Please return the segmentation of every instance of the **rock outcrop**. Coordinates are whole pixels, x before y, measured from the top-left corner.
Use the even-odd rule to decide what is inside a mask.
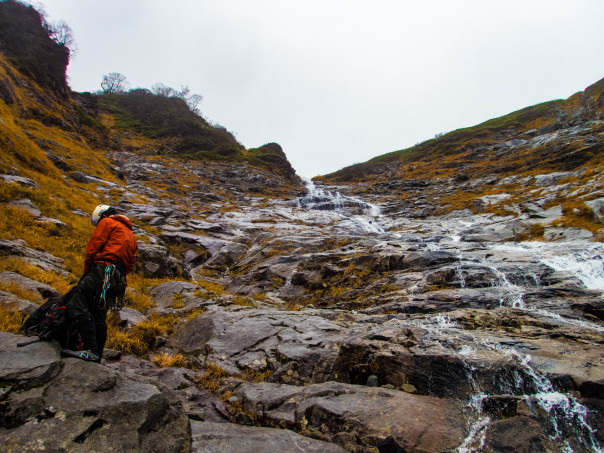
[[[101,365],[74,359],[61,359],[57,347],[45,342],[32,344],[19,349],[17,345],[23,337],[0,332],[0,376],[2,396],[0,404],[0,436],[3,440],[3,451],[12,452],[35,451],[154,451],[158,452],[191,451],[191,434],[189,421],[179,400],[173,392],[156,381],[111,370]]]

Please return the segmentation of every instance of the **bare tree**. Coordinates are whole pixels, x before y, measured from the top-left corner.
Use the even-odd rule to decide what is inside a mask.
[[[175,93],[174,96],[183,100],[187,105],[192,112],[200,116],[200,112],[198,106],[203,98],[200,94],[192,94],[188,86],[181,86],[181,91]]]
[[[185,100],[191,111],[198,115],[200,115],[200,110],[199,112],[198,106],[201,102],[202,100],[202,96],[197,94],[192,94],[194,95],[189,96],[189,98]]]
[[[176,91],[172,88],[165,85],[161,83],[157,83],[153,85],[152,85],[151,89],[154,94],[159,96],[166,97],[171,97],[175,95]]]
[[[182,99],[193,113],[200,115],[198,107],[203,98],[200,94],[191,94],[191,91],[188,86],[181,86],[181,90],[178,91],[161,83],[157,83],[151,86],[151,91],[156,95],[164,97],[170,97]]]
[[[190,93],[190,91],[189,87],[185,85],[186,86],[181,86],[181,91],[177,92],[176,92],[174,96],[181,99],[186,101]]]
[[[68,48],[72,57],[77,53],[77,45],[74,38],[72,30],[66,22],[62,20],[51,24],[47,24],[47,29],[49,33],[50,38],[58,44],[64,46]]]
[[[104,74],[101,84],[102,91],[106,94],[110,94],[123,93],[128,85],[126,78],[123,74],[119,73],[110,73],[105,75]]]

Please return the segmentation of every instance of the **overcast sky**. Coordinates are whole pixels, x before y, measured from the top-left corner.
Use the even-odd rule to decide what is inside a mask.
[[[68,68],[69,84],[76,91],[98,91],[103,74],[118,72],[126,75],[131,87],[149,88],[157,82],[177,88],[187,84],[192,92],[204,96],[199,108],[206,120],[226,126],[247,149],[271,142],[280,143],[299,176],[321,175],[428,139],[439,133],[473,125],[540,102],[568,97],[604,77],[604,0],[302,0],[48,0],[41,1],[50,21],[65,20],[72,29],[79,51]]]

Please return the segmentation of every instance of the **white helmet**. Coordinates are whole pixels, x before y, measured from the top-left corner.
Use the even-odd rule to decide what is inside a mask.
[[[91,222],[93,225],[97,225],[102,216],[105,212],[111,208],[110,206],[106,205],[98,205],[94,210],[91,217]]]

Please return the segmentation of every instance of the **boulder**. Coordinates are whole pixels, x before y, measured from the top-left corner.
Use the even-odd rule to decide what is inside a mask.
[[[179,281],[170,281],[156,286],[149,292],[155,303],[154,311],[161,313],[177,313],[208,305],[212,303],[212,301],[201,295],[203,290],[198,286],[191,283]]]
[[[584,229],[578,228],[546,228],[544,234],[545,239],[549,241],[588,241],[593,240],[594,235],[589,231]]]
[[[148,244],[139,241],[139,248],[137,254],[137,261],[136,263],[137,269],[142,269],[143,275],[146,278],[163,278],[175,275],[175,271],[169,259],[168,249],[165,246]]]
[[[565,178],[574,176],[576,174],[572,172],[553,172],[553,173],[538,175],[534,177],[534,184],[539,187],[547,187],[555,185],[561,180]]]
[[[604,198],[593,199],[595,200],[586,201],[585,204],[592,210],[593,214],[598,221],[602,223],[604,220]]]
[[[37,451],[154,451],[158,452],[191,451],[191,433],[188,419],[177,396],[166,387],[154,380],[140,376],[128,375],[108,368],[102,365],[71,358],[60,360],[58,347],[45,341],[17,349],[17,344],[24,337],[0,332],[0,379],[3,391],[2,414],[0,426],[0,436],[3,440],[3,451],[10,452]]]
[[[28,315],[34,312],[39,306],[27,300],[21,299],[13,294],[4,291],[0,291],[0,306],[10,309],[12,308],[15,309],[21,313]]]
[[[8,183],[15,183],[28,188],[37,189],[39,188],[39,185],[33,180],[29,178],[13,175],[2,174],[4,175],[0,175],[0,179]]]
[[[69,176],[76,181],[82,183],[89,184],[91,183],[102,184],[106,186],[115,188],[119,187],[118,184],[106,181],[100,178],[85,173],[83,172],[77,171],[70,174]]]
[[[187,244],[197,246],[208,251],[212,255],[222,248],[228,241],[207,236],[197,235],[179,231],[162,231],[161,238],[167,242],[179,244]]]
[[[225,245],[221,248],[209,259],[201,267],[218,270],[225,270],[237,262],[247,251],[247,247],[245,244],[233,242]]]
[[[52,270],[56,272],[65,273],[64,271],[61,271],[63,260],[45,252],[34,250],[25,246],[25,241],[16,241],[0,240],[0,257],[11,258],[17,258],[44,270]]]
[[[382,451],[452,451],[461,444],[467,433],[462,405],[458,400],[420,396],[388,389],[328,382],[304,387],[268,383],[252,384],[243,384],[235,393],[240,399],[245,409],[252,412],[266,426],[277,426],[311,432],[319,439],[339,444],[348,450],[363,448],[372,448]]]
[[[41,211],[31,200],[27,199],[18,199],[20,200],[15,200],[8,203],[11,206],[19,208],[24,210],[32,216],[37,218],[41,216]]]
[[[129,328],[146,320],[148,318],[140,312],[131,308],[124,307],[116,313],[118,318],[118,325],[123,328]]]
[[[257,371],[274,370],[272,379],[298,384],[325,380],[325,376],[331,376],[331,366],[337,355],[337,343],[343,339],[346,329],[333,321],[326,319],[318,313],[287,312],[275,310],[245,309],[233,312],[217,308],[200,315],[177,328],[168,345],[186,354],[196,355],[205,361],[215,362],[233,374],[237,374],[246,369]]]

